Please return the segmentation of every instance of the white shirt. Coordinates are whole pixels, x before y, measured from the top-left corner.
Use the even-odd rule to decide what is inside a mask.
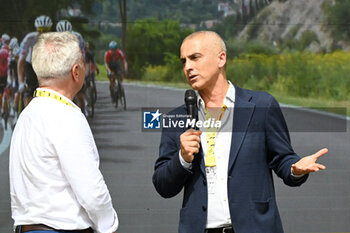
[[[232,134],[233,114],[235,98],[235,89],[231,82],[229,82],[229,88],[225,97],[224,103],[227,107],[226,111],[223,114],[221,121],[221,126],[216,135],[214,152],[216,161],[216,178],[214,183],[215,187],[209,187],[212,183],[208,182],[208,190],[215,190],[215,192],[208,192],[208,196],[207,221],[206,228],[216,228],[224,226],[231,225],[231,221],[228,200],[227,182],[228,178],[228,169],[229,157]],[[198,120],[205,121],[205,103],[199,95],[198,98]],[[201,128],[202,133],[201,136],[201,143],[204,159],[206,158],[207,152],[206,132],[205,128]],[[187,168],[191,168],[191,163],[187,163],[183,159],[180,152],[179,154],[182,165]]]
[[[19,118],[13,133],[10,150],[10,189],[12,216],[15,225],[44,224],[57,229],[83,229],[91,227],[98,233],[112,233],[118,228],[118,217],[112,205],[111,197],[99,168],[99,155],[89,126],[80,109],[70,100],[61,96],[73,106],[66,105],[57,100],[46,97],[35,97],[21,114]]]
[[[34,31],[36,32],[31,32],[26,35],[22,41],[20,45],[20,58],[25,58],[25,61],[31,64],[32,64],[32,51],[34,46],[38,39],[38,32]]]

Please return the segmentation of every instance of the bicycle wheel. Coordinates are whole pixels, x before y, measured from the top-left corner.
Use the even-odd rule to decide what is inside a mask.
[[[118,105],[120,97],[119,98],[120,92],[118,90],[118,86],[120,85],[116,84],[114,87],[114,95],[115,107],[118,108]]]
[[[87,106],[88,117],[93,118],[94,116],[94,102],[93,91],[92,87],[89,87],[86,91],[87,104],[86,108]]]
[[[124,86],[123,88],[122,84],[120,84],[120,99],[121,105],[124,111],[126,110],[126,100]]]
[[[93,103],[95,104],[97,100],[97,90],[95,82],[93,80],[92,84],[92,88],[93,98]]]
[[[2,117],[4,121],[4,127],[6,131],[7,129],[7,127],[9,115],[10,106],[8,105],[10,105],[9,101],[7,97],[5,97],[3,103],[2,103],[4,107],[3,109],[2,116]]]
[[[19,97],[17,109],[15,110],[14,117],[12,124],[12,128],[13,130],[16,124],[20,114],[24,108],[23,95],[23,93],[19,93]]]

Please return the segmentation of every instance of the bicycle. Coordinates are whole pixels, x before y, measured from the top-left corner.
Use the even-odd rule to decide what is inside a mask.
[[[4,122],[4,127],[6,131],[10,114],[11,104],[11,97],[10,88],[7,86],[6,86],[3,93],[2,106],[2,118]]]
[[[97,98],[96,85],[93,79],[95,78],[91,75],[88,75],[86,78],[86,88],[85,92],[86,104],[86,108],[88,116],[88,117],[93,118],[94,116],[94,108],[96,101]]]
[[[4,89],[3,95],[2,98],[2,118],[4,121],[5,130],[7,130],[7,126],[10,118],[13,117],[13,122],[15,121],[16,117],[16,112],[15,101],[15,97],[16,87],[12,84],[14,83],[8,83]]]
[[[110,89],[110,91],[114,90],[113,91],[111,94],[111,96],[113,100],[115,103],[115,107],[118,108],[118,107],[119,101],[121,105],[123,110],[126,110],[126,102],[125,91],[123,85],[122,86],[123,75],[117,75],[117,74],[113,72],[111,75],[112,82],[112,86]],[[116,78],[117,80],[117,86],[116,83]]]

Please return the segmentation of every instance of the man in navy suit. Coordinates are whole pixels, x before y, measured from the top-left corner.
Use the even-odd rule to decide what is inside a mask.
[[[309,173],[325,169],[324,165],[317,163],[317,159],[329,150],[323,149],[314,154],[301,159],[292,149],[288,130],[278,103],[272,96],[264,92],[253,91],[242,89],[234,85],[226,79],[226,49],[225,44],[218,34],[210,31],[203,31],[193,33],[184,39],[181,48],[181,60],[183,64],[183,70],[189,84],[199,94],[197,104],[199,121],[213,119],[222,123],[215,127],[202,127],[198,130],[191,129],[187,130],[179,127],[174,129],[164,128],[162,134],[159,152],[159,157],[156,162],[153,178],[153,183],[158,193],[166,199],[177,195],[184,187],[184,194],[182,207],[180,214],[179,233],[214,233],[218,232],[241,233],[282,233],[283,230],[276,202],[272,173],[272,169],[288,186],[299,186],[306,181]],[[169,115],[183,115],[187,113],[185,104],[172,111]]]

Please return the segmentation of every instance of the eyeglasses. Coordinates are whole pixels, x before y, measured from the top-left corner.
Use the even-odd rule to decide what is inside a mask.
[[[37,32],[41,33],[48,32],[50,29],[50,27],[39,27],[35,30],[37,30]]]

